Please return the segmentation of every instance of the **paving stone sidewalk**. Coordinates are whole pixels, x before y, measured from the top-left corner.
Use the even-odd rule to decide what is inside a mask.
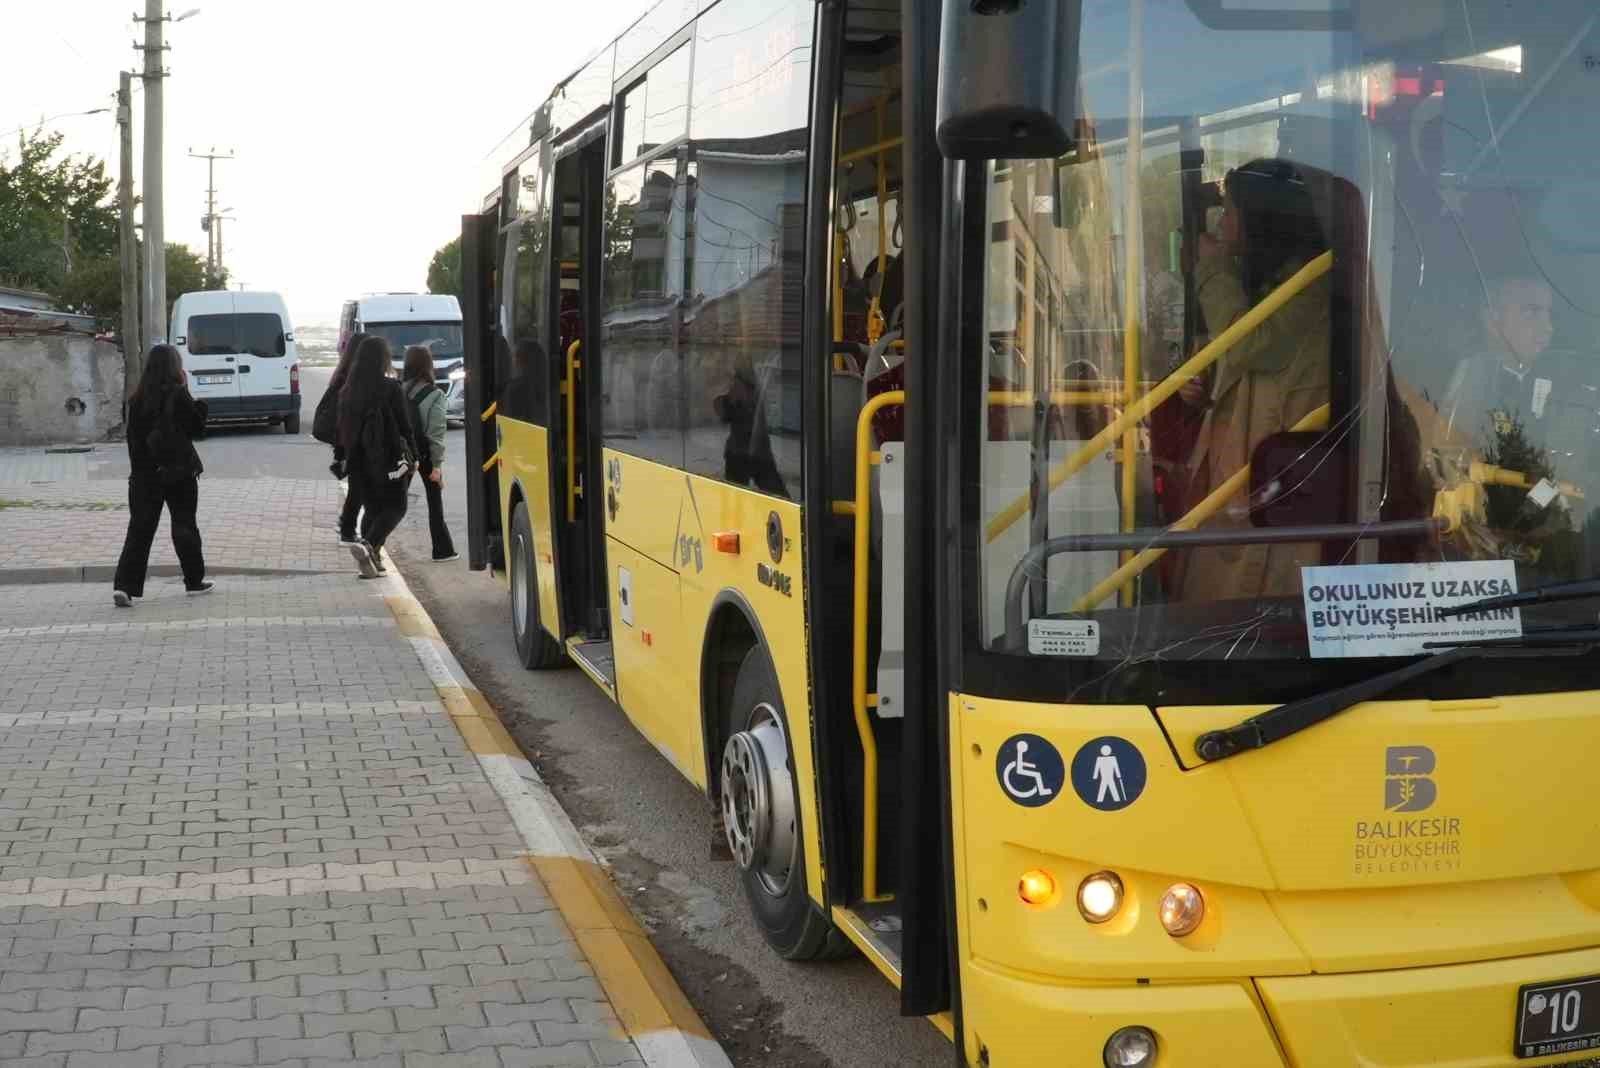
[[[336,546],[336,522],[342,499],[335,479],[224,479],[205,476],[201,481],[197,516],[209,568],[262,568],[300,571],[349,572],[353,566],[347,551]],[[82,480],[41,484],[0,482],[0,570],[116,564],[128,523],[126,480]],[[170,539],[168,518],[163,514],[151,555],[151,566],[177,565]]]
[[[354,579],[343,561],[337,574],[226,578],[212,597],[186,598],[179,583],[154,582],[136,610],[114,610],[102,585],[0,586],[0,1063],[10,1066],[162,1068],[207,1064],[274,1065],[492,1066],[641,1064],[572,935],[529,866],[505,809],[441,706],[434,687],[374,586]],[[254,483],[258,567],[300,558],[285,515],[327,504],[322,491]],[[34,542],[60,533],[0,508],[0,544],[45,558],[56,549]],[[75,563],[104,563],[102,514],[68,512],[89,535],[63,551]],[[243,551],[244,534],[215,517],[206,533],[220,556]],[[210,482],[202,498],[223,504],[225,492]]]

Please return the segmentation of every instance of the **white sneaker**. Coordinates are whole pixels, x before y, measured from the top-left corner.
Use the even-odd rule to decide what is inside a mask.
[[[134,606],[134,598],[129,594],[121,590],[115,590],[113,596],[114,603],[117,607],[126,608],[130,608]]]

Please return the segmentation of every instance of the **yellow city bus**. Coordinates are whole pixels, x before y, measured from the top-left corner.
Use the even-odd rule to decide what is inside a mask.
[[[1594,1064],[1600,1044],[1600,819],[1585,787],[1600,734],[1595,666],[1600,474],[1600,9],[1583,0],[944,0],[664,0],[549,93],[499,150],[480,210],[463,218],[473,565],[506,575],[516,649],[530,669],[576,664],[715,806],[755,921],[777,953],[798,960],[859,950],[900,987],[903,1010],[944,1028],[959,1064],[990,1066]]]

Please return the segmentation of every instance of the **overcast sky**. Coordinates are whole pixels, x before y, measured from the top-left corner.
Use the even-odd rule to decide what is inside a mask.
[[[476,207],[484,191],[485,155],[541,101],[555,83],[654,3],[648,0],[166,0],[169,15],[200,6],[200,14],[168,27],[170,77],[166,83],[166,237],[204,254],[206,163],[188,158],[188,150],[233,149],[238,159],[217,164],[218,206],[237,217],[224,223],[225,261],[235,281],[283,292],[299,325],[335,322],[342,299],[368,291],[425,289],[426,266],[435,249],[458,234],[461,211]],[[111,106],[119,72],[142,62],[130,44],[143,33],[129,16],[144,0],[9,0],[2,5],[7,58],[0,66],[0,133],[52,116]],[[45,124],[66,134],[69,149],[104,159],[115,178],[118,154],[113,112],[61,119]],[[142,128],[136,126],[136,188],[142,189]],[[0,153],[14,163],[17,134],[0,138]],[[143,91],[135,89],[135,122],[143,122]]]

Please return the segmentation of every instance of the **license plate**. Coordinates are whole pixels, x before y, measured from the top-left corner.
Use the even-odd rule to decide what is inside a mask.
[[[1527,985],[1520,988],[1518,998],[1515,1053],[1518,1058],[1529,1058],[1600,1049],[1600,976]]]
[[[228,384],[231,379],[231,375],[197,375],[195,381],[201,385],[217,385]]]

